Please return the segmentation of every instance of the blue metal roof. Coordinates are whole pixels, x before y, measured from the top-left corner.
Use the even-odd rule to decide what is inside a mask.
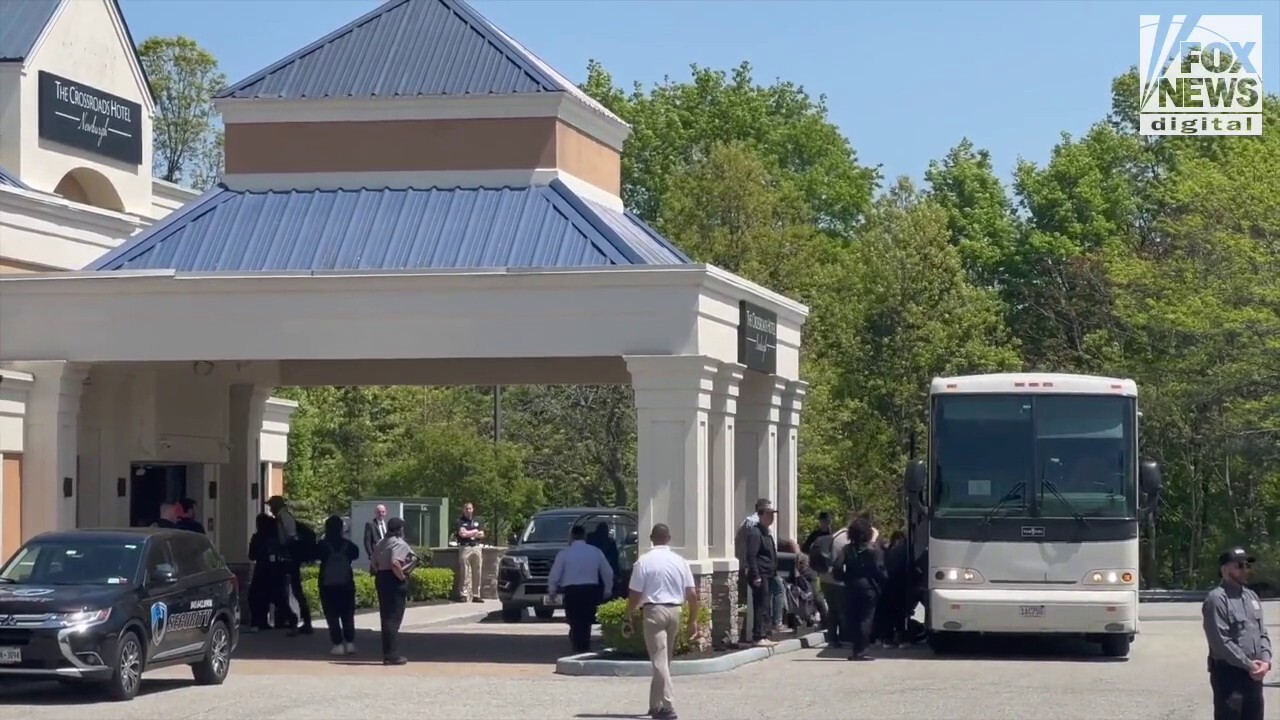
[[[219,93],[218,98],[256,98],[301,99],[306,98],[447,96],[558,92],[570,93],[604,115],[614,116],[570,82],[477,13],[464,0],[391,0],[360,18]]]
[[[26,190],[32,189],[15,176],[7,171],[2,167],[0,167],[0,185],[4,185]]]
[[[57,9],[62,0],[0,0],[0,62],[21,61],[27,57]]]
[[[89,266],[89,270],[170,269],[185,272],[243,272],[584,267],[614,265],[685,264],[689,259],[631,216],[584,201],[558,180],[547,186],[521,188],[381,189],[247,192],[219,186]]]

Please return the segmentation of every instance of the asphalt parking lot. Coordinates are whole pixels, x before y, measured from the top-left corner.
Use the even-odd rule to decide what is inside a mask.
[[[872,717],[883,719],[1061,719],[1200,720],[1212,716],[1197,605],[1143,605],[1143,631],[1127,660],[1115,661],[1071,643],[1020,645],[983,644],[958,657],[935,658],[925,649],[884,651],[876,662],[852,664],[834,650],[806,650],[746,666],[728,674],[677,678],[676,705],[681,717],[721,720],[789,716],[819,718]],[[89,693],[48,685],[0,690],[0,716],[37,720],[56,718],[154,720],[269,718],[308,720],[386,717],[397,704],[408,713],[439,717],[547,719],[636,717],[645,710],[648,679],[563,677],[552,674],[553,659],[567,650],[562,623],[470,623],[416,629],[406,647],[413,664],[391,669],[364,659],[330,661],[323,635],[297,639],[257,638],[235,659],[227,684],[216,688],[193,687],[185,669],[166,670],[149,678],[137,700],[126,704],[100,703]],[[1269,677],[1267,717],[1280,717],[1280,676]],[[1273,636],[1280,637],[1280,603],[1267,603]],[[360,637],[367,659],[376,655],[376,636]]]

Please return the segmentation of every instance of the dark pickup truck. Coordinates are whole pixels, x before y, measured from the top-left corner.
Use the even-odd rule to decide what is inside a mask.
[[[580,524],[585,530],[591,543],[603,524],[608,532],[608,542],[618,549],[618,567],[613,588],[615,597],[626,589],[631,567],[635,562],[638,550],[637,515],[632,511],[614,508],[581,507],[543,510],[535,515],[501,558],[498,575],[498,592],[502,605],[502,617],[505,622],[518,622],[524,617],[526,608],[532,608],[539,619],[549,619],[560,606],[558,597],[547,602],[548,580],[556,555],[568,545],[571,528]]]

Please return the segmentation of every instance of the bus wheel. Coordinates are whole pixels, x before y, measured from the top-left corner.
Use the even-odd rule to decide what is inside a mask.
[[[957,645],[958,638],[953,633],[941,632],[929,632],[927,635],[927,642],[930,648],[934,653],[939,655],[948,654],[954,651]]]
[[[1113,635],[1102,638],[1102,648],[1105,655],[1111,657],[1125,657],[1129,654],[1131,645],[1131,638],[1126,635]]]

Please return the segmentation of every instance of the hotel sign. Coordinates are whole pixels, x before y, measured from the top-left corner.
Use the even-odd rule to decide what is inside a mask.
[[[777,314],[745,301],[740,301],[739,341],[739,362],[749,369],[771,374],[776,372],[777,364]]]
[[[139,104],[103,91],[41,70],[39,76],[39,137],[137,166],[142,163],[142,108]]]

